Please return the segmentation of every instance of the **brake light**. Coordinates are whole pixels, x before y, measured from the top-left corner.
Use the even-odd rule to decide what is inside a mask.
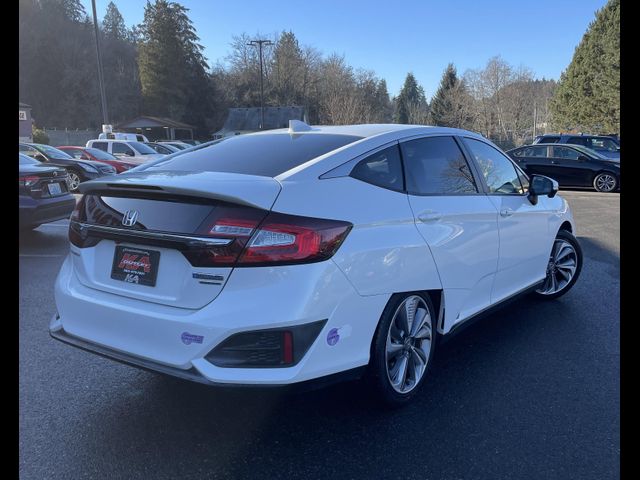
[[[38,182],[40,178],[36,176],[26,176],[22,177],[19,177],[18,181],[19,183],[19,187],[30,187],[37,183]]]
[[[352,224],[341,221],[328,220],[274,213],[270,213],[253,235],[241,256],[237,266],[277,265],[318,262],[328,259],[333,256],[350,231]]]
[[[227,245],[201,250],[194,250],[182,252],[192,265],[202,267],[288,265],[323,261],[333,256],[352,227],[348,222],[320,219],[275,213],[271,213],[244,207],[238,208],[226,208],[224,212],[215,212],[210,221],[205,223],[206,227],[199,229],[200,233],[217,238],[227,238],[232,241]]]

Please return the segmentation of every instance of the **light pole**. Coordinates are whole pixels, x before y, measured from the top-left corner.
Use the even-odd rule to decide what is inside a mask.
[[[102,109],[103,119],[103,124],[108,125],[108,118],[106,98],[103,75],[102,61],[101,56],[99,40],[99,31],[98,27],[96,9],[95,0],[92,0],[93,21],[94,25],[96,41],[96,48],[98,68],[99,87],[100,87]]]
[[[264,127],[264,109],[263,94],[264,96],[263,87],[263,58],[262,51],[263,45],[274,45],[270,40],[252,40],[246,45],[253,46],[259,46],[260,76],[260,98],[261,116],[260,129],[262,130]]]

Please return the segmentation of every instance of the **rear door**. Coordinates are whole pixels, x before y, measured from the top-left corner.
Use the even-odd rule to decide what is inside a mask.
[[[516,161],[521,168],[529,175],[539,174],[553,177],[553,166],[548,151],[550,147],[546,146],[528,146],[530,147],[525,147],[520,151],[521,155],[516,157]]]
[[[477,179],[468,164],[456,139],[452,135],[422,138],[400,142],[406,176],[408,196],[418,230],[430,248],[440,276],[445,296],[445,320],[447,327],[490,305],[491,292],[498,261],[498,229],[496,208],[486,195],[478,188]]]
[[[528,287],[545,278],[546,268],[551,249],[552,240],[549,230],[549,219],[552,213],[547,206],[546,197],[540,197],[537,205],[533,205],[527,197],[528,187],[528,180],[524,174],[520,172],[508,157],[488,143],[472,138],[464,138],[464,143],[480,171],[489,199],[498,211],[499,241],[499,260],[491,295],[491,302],[495,303]]]
[[[551,178],[556,179],[561,186],[591,186],[592,169],[590,160],[585,155],[570,147],[558,145],[552,146],[552,160],[556,176]]]

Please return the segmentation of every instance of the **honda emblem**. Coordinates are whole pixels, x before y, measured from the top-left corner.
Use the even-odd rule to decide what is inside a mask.
[[[134,226],[137,221],[139,214],[137,210],[129,210],[124,213],[122,221],[122,225],[129,227]]]

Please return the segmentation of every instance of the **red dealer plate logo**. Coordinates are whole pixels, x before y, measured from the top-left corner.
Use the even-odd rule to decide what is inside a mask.
[[[111,273],[111,278],[128,283],[149,286],[155,286],[159,264],[160,252],[151,250],[141,249],[123,246],[116,246]]]

